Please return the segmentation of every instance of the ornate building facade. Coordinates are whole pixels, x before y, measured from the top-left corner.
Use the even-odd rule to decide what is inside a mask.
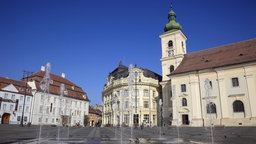
[[[242,125],[256,125],[256,39],[253,39],[204,50],[187,54],[186,51],[186,38],[181,30],[181,26],[175,21],[176,15],[171,9],[169,16],[169,22],[165,28],[165,32],[160,36],[162,43],[162,56],[161,60],[162,64],[162,70],[163,80],[161,83],[163,90],[163,102],[164,118],[165,122],[174,125],[206,126],[213,125],[237,126]]]
[[[142,68],[135,67],[131,69],[129,69],[120,62],[117,68],[109,74],[107,78],[107,82],[104,87],[102,94],[103,106],[103,114],[102,119],[103,125],[108,125],[117,126],[122,124],[128,126],[134,126],[144,124],[150,126],[154,126],[158,124],[160,116],[158,114],[158,100],[161,95],[161,87],[159,83],[162,77],[159,75],[149,70]],[[131,73],[135,74],[133,79],[130,78]]]

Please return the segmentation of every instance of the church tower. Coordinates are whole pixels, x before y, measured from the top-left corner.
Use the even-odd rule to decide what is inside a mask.
[[[177,22],[176,21],[176,15],[171,6],[171,9],[168,15],[169,20],[164,29],[164,33],[160,35],[161,40],[162,54],[161,60],[162,68],[162,76],[163,78],[161,83],[162,87],[162,92],[163,96],[162,101],[163,106],[162,109],[163,123],[169,125],[172,119],[172,103],[171,99],[172,95],[171,81],[168,75],[178,67],[186,53],[186,42],[187,38],[186,37],[181,30],[182,29],[181,25]]]

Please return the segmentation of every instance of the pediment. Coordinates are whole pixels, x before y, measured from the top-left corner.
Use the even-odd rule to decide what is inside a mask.
[[[178,96],[181,97],[187,97],[189,95],[185,93],[182,94]]]
[[[189,109],[185,108],[181,108],[179,111],[179,113],[189,113]]]
[[[18,91],[13,84],[9,84],[9,85],[3,88],[2,89],[2,90],[14,92],[18,92]]]

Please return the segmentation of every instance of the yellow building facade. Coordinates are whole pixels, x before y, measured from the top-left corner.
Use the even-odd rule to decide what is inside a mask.
[[[161,94],[161,90],[160,85],[161,76],[147,69],[134,67],[131,71],[136,75],[129,85],[129,68],[120,63],[117,68],[108,75],[107,82],[104,87],[102,94],[103,106],[103,113],[102,118],[103,126],[118,126],[122,124],[124,126],[138,126],[142,124],[142,123],[147,126],[156,126],[158,123],[160,117],[158,111],[159,110],[158,105],[158,100]]]

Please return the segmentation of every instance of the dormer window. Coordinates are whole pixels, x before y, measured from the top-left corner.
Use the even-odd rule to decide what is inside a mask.
[[[173,47],[173,41],[171,39],[168,43],[168,47],[171,48]]]
[[[72,88],[73,91],[75,87],[74,86],[70,87]]]
[[[174,66],[172,64],[170,67],[170,73],[174,71]]]
[[[68,95],[68,90],[66,88],[64,91],[65,96],[66,95]]]
[[[23,87],[18,88],[21,90],[19,91],[23,91]]]

